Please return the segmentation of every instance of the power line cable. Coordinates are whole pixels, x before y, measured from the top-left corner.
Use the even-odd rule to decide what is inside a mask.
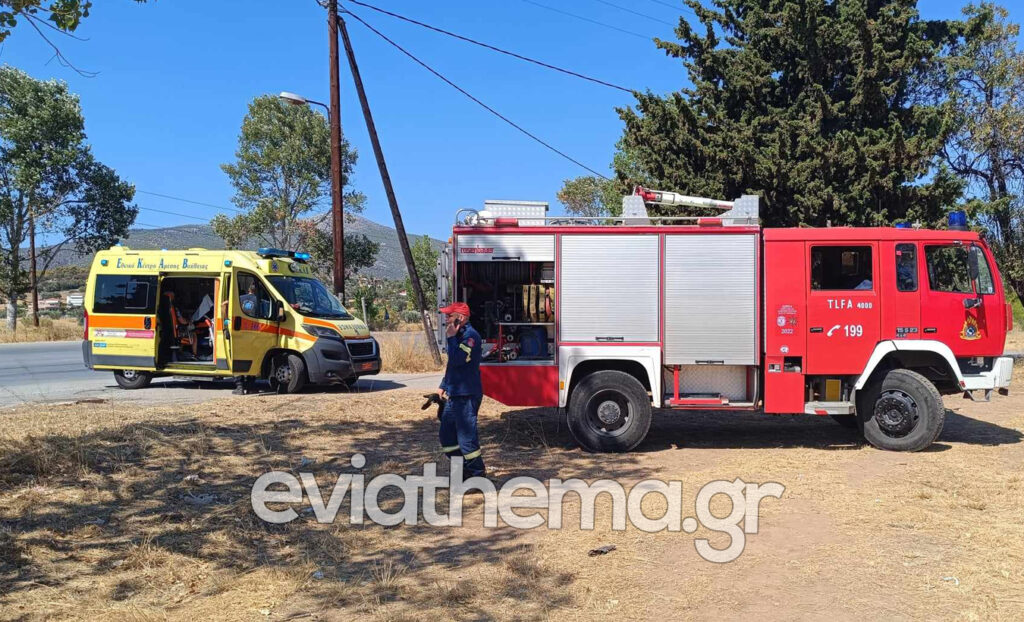
[[[140,194],[144,194],[182,202],[223,210],[232,210],[238,212],[242,212],[246,211],[239,208],[217,205],[193,200],[170,195],[146,191],[137,189],[136,192]]]
[[[560,156],[595,175],[609,181],[609,178],[563,152],[514,122],[486,104],[456,84],[379,31],[358,16],[349,10],[343,11],[350,15],[378,36],[425,69],[489,112],[517,130]]]
[[[696,16],[696,14],[692,9],[687,6],[683,5],[682,0],[679,0],[679,4],[674,4],[667,2],[663,0],[648,0],[648,1],[676,10],[687,11]]]
[[[636,37],[640,38],[646,41],[651,41],[652,37],[592,19],[572,13],[553,7],[530,0],[520,0],[523,2],[553,12],[584,21],[603,27]]]
[[[478,46],[553,70],[605,86],[633,94],[634,90],[611,83],[525,56],[442,29],[371,5],[357,0],[346,0],[346,1],[369,9],[428,29]]]
[[[607,6],[656,22],[672,27],[676,25],[660,18],[636,11],[632,9],[615,4],[606,0],[592,0],[594,1]]]
[[[208,219],[195,216],[176,212],[161,210],[153,208],[145,207],[138,207],[139,210],[152,212],[175,216],[197,220],[203,222],[207,222],[210,220]]]

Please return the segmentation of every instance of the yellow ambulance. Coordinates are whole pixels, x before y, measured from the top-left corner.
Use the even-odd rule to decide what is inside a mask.
[[[84,363],[89,369],[113,371],[117,384],[126,389],[143,388],[158,376],[245,376],[267,379],[275,391],[297,393],[307,384],[353,384],[359,376],[377,374],[381,368],[379,346],[364,323],[351,315],[311,271],[308,254],[269,248],[252,251],[191,249],[185,250],[138,250],[118,246],[97,253],[90,272],[85,295]]]

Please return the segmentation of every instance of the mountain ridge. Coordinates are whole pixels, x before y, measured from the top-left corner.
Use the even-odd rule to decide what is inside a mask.
[[[222,239],[206,224],[188,225],[143,229],[131,229],[121,242],[124,246],[140,250],[154,250],[166,248],[202,248],[219,251],[225,247]],[[408,277],[397,234],[394,229],[355,214],[345,222],[345,234],[361,234],[380,245],[375,265],[360,271],[363,275],[391,280],[403,280]],[[52,267],[77,265],[90,266],[95,253],[82,254],[71,250],[61,250],[51,263]],[[432,246],[436,249],[442,248],[443,242],[434,238],[429,238]],[[413,243],[423,235],[409,234],[409,243]]]

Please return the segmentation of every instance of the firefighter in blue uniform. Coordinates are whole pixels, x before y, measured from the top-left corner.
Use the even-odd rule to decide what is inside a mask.
[[[464,459],[464,477],[485,476],[485,467],[481,455],[477,426],[478,411],[482,400],[482,387],[480,375],[480,364],[482,348],[480,335],[469,323],[470,309],[466,303],[457,302],[439,310],[446,316],[447,353],[448,357],[446,371],[437,393],[448,400],[442,413],[439,436],[443,452],[450,457],[461,455]]]

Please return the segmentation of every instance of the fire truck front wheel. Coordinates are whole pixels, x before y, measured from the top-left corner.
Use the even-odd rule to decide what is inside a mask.
[[[858,401],[859,416],[863,422],[863,432],[867,441],[877,448],[896,451],[919,451],[928,447],[937,439],[944,425],[945,408],[938,390],[929,380],[917,372],[906,369],[895,369],[888,372],[881,380],[868,387]]]
[[[634,377],[624,372],[608,370],[594,372],[583,378],[574,388],[567,413],[568,427],[576,441],[586,450],[596,452],[623,452],[631,450],[643,441],[649,430],[652,412],[650,398],[644,386]]]

